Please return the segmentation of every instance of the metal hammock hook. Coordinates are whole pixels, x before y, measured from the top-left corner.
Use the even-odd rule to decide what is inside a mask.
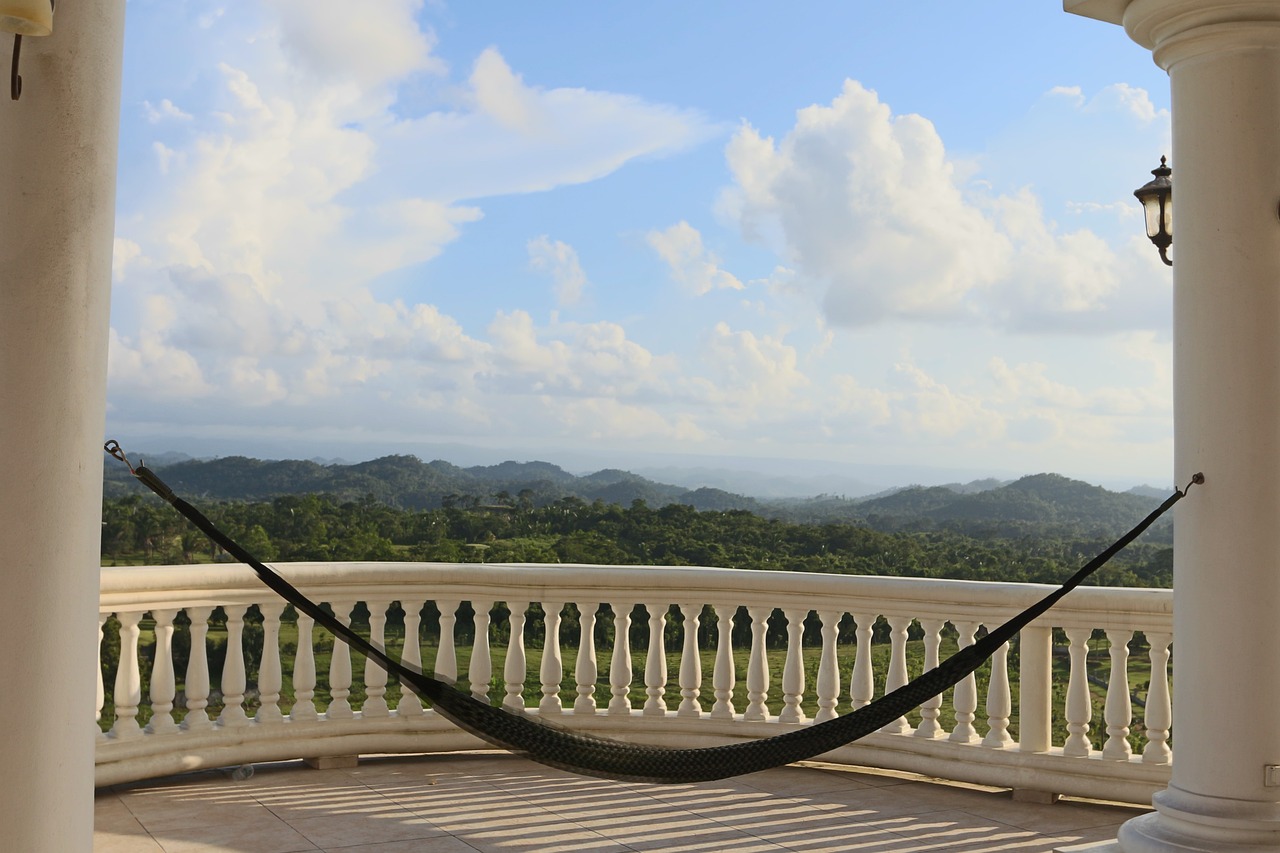
[[[19,73],[20,55],[22,38],[22,34],[15,34],[15,37],[11,69],[11,99],[15,101],[20,98],[22,90],[22,79]],[[51,10],[55,8],[56,0],[50,0]]]

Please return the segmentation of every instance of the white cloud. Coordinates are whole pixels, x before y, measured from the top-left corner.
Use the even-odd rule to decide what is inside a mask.
[[[706,346],[706,363],[722,380],[718,398],[732,407],[762,413],[772,408],[792,405],[799,391],[809,384],[809,379],[800,371],[797,350],[779,338],[766,335],[760,337],[748,330],[733,331],[726,322],[715,324]]]
[[[837,326],[862,327],[895,319],[990,324],[1013,328],[1113,329],[1118,323],[1145,322],[1140,315],[1110,316],[1121,284],[1146,277],[1146,264],[1086,229],[1063,231],[1045,212],[1030,187],[999,195],[987,184],[964,179],[930,121],[918,115],[895,115],[871,90],[847,80],[842,93],[828,106],[813,105],[798,112],[795,126],[779,143],[744,125],[725,150],[735,184],[722,197],[721,208],[737,221],[746,237],[771,243],[797,273],[797,281],[819,301],[828,320]],[[1082,102],[1078,90],[1055,89],[1055,96],[1071,99],[1074,109],[1122,109],[1146,122],[1158,119],[1143,91],[1114,86],[1094,101]]]
[[[520,75],[514,73],[498,51],[491,47],[482,52],[476,61],[469,81],[478,107],[481,112],[493,118],[504,127],[522,133],[531,133],[549,129],[547,113],[543,106],[540,93],[524,84]]]
[[[550,276],[553,282],[558,305],[571,305],[579,302],[588,283],[576,252],[572,247],[562,241],[551,241],[547,235],[541,235],[529,241],[526,245],[531,268]]]
[[[704,247],[700,233],[684,220],[663,231],[650,231],[646,237],[647,242],[669,266],[673,279],[682,284],[695,295],[703,295],[717,289],[743,290],[743,284],[733,275],[719,266],[720,259]]]
[[[356,6],[345,0],[267,0],[278,16],[281,43],[302,73],[325,80],[355,83],[363,87],[383,85],[416,72],[444,73],[446,65],[431,53],[435,37],[419,27],[415,14],[422,6],[421,0],[364,0]]]
[[[166,98],[161,100],[159,106],[153,106],[150,101],[143,101],[144,112],[149,123],[157,124],[168,119],[183,121],[191,121],[194,117],[178,107]]]

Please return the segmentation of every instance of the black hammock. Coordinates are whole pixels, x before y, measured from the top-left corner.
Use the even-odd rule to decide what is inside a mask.
[[[487,742],[547,766],[593,777],[663,784],[709,781],[768,769],[818,756],[876,731],[970,675],[999,648],[1128,545],[1187,493],[1190,487],[1176,491],[1131,530],[1081,568],[1059,588],[925,673],[869,704],[837,718],[773,737],[705,748],[671,748],[633,744],[573,731],[537,718],[481,702],[451,684],[398,661],[329,614],[216,527],[203,514],[177,495],[149,468],[131,466],[117,442],[108,441],[104,450],[125,463],[139,480],[176,509],[230,555],[251,567],[262,581],[290,604],[388,672],[400,676],[402,683],[457,726]],[[1203,483],[1203,475],[1195,474],[1191,484]]]

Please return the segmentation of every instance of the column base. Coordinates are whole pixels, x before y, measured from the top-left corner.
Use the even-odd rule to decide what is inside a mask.
[[[1118,834],[1119,849],[1127,853],[1260,853],[1280,850],[1280,803],[1248,801],[1193,794],[1172,786],[1152,797],[1156,812],[1140,816],[1125,823]]]

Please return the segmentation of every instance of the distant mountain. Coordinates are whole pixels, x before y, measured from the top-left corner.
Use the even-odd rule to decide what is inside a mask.
[[[925,521],[972,530],[988,526],[1011,528],[1020,525],[1067,525],[1102,531],[1127,529],[1156,507],[1166,495],[1161,493],[1156,497],[1132,493],[1119,493],[1054,474],[1039,474],[1025,477],[997,488],[961,493],[945,487],[912,487],[887,496],[862,501],[857,506],[859,514],[877,527],[916,526]]]
[[[1170,495],[1173,491],[1173,487],[1159,488],[1153,487],[1144,484],[1130,488],[1124,493],[1145,497],[1155,498],[1162,501]]]
[[[505,462],[495,465],[461,468],[439,459],[426,464],[414,456],[389,456],[354,464],[323,464],[297,460],[267,461],[236,456],[204,461],[184,458],[169,464],[147,460],[174,489],[185,495],[206,500],[269,500],[283,495],[313,493],[331,494],[342,500],[358,500],[370,496],[389,505],[411,509],[430,509],[469,495],[488,505],[505,492],[505,499],[527,499],[541,506],[569,496],[628,506],[639,499],[657,508],[672,503],[687,503],[702,509],[756,507],[751,499],[713,489],[690,489],[656,482],[626,471],[609,468],[580,478],[547,462]],[[109,459],[104,472],[104,493],[108,498],[139,492],[141,488],[122,466]]]
[[[627,506],[639,500],[656,509],[677,502],[708,511],[746,510],[791,521],[862,523],[881,530],[951,528],[980,535],[1021,535],[1030,527],[1068,527],[1102,533],[1122,531],[1138,521],[1167,495],[1164,491],[1141,486],[1123,494],[1054,474],[1038,474],[1007,482],[989,479],[942,486],[912,486],[861,499],[826,494],[804,499],[762,500],[715,487],[690,488],[659,482],[622,469],[604,469],[579,477],[549,462],[510,462],[465,468],[440,460],[425,463],[415,456],[397,455],[354,464],[327,464],[298,460],[267,461],[237,456],[208,460],[181,458],[170,463],[157,456],[147,461],[181,494],[203,500],[267,500],[289,494],[326,493],[343,500],[372,499],[404,509],[432,509],[447,505],[464,505],[467,497],[482,505],[519,501],[541,506],[569,497]],[[104,493],[108,498],[142,492],[124,467],[109,459],[104,472]]]

